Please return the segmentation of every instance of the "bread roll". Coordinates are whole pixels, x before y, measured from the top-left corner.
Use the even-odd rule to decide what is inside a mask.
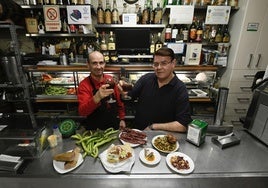
[[[74,151],[74,155],[75,155],[73,160],[71,161],[69,161],[65,162],[64,167],[65,170],[75,167],[77,163],[79,156],[80,152],[80,148],[78,147],[77,147],[72,151]]]
[[[75,156],[75,152],[74,151],[70,151],[70,152],[61,153],[54,156],[53,158],[54,160],[64,162],[69,161],[73,161]]]

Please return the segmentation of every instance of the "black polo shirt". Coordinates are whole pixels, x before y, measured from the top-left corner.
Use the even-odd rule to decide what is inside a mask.
[[[191,122],[190,109],[188,94],[185,84],[175,76],[173,78],[168,84],[160,88],[158,87],[157,76],[153,73],[149,73],[142,76],[136,83],[132,91],[129,92],[129,95],[134,99],[138,99],[138,102],[136,106],[135,124],[135,128],[141,129],[141,130],[145,128],[149,125],[153,123],[164,123],[168,122],[177,121],[183,125],[186,126]]]

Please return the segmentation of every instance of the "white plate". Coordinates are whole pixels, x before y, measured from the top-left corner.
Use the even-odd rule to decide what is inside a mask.
[[[139,157],[142,162],[148,165],[155,165],[159,163],[161,159],[161,157],[158,151],[152,148],[145,148],[141,150],[139,154]],[[153,152],[154,153],[155,159],[152,161],[148,161],[145,157],[145,149],[148,149],[150,154],[150,152]]]
[[[166,162],[171,169],[176,172],[182,174],[188,174],[192,172],[193,172],[195,165],[194,167],[194,163],[192,159],[187,155],[183,153],[179,152],[173,152],[169,154],[168,154],[166,158]],[[182,169],[180,170],[176,168],[172,165],[170,161],[171,157],[173,157],[174,156],[179,156],[183,157],[183,159],[188,161],[189,163],[190,168],[188,169]]]
[[[59,161],[53,160],[53,166],[56,171],[61,174],[63,174],[71,171],[75,169],[83,163],[83,161],[84,161],[81,153],[79,153],[79,155],[77,163],[75,167],[65,170],[67,169],[64,169],[64,166],[65,162],[61,162]]]
[[[136,147],[140,145],[142,144],[135,144],[127,142],[121,139],[120,138],[120,137],[122,133],[121,131],[119,134],[119,138],[122,143],[125,144],[130,144],[131,147]],[[132,129],[136,131],[142,132],[143,131],[136,129]],[[147,137],[143,140],[147,141]]]
[[[167,135],[156,135],[158,136],[153,137],[152,142],[152,144],[154,147],[155,148],[159,151],[165,153],[170,153],[178,150],[179,148],[179,144],[177,140],[176,144],[176,148],[175,149],[171,151],[167,151],[163,150],[160,149],[155,146],[154,141],[159,137],[163,137]]]
[[[104,151],[99,155],[99,157],[103,165],[106,170],[112,173],[126,172],[130,172],[133,164],[134,164],[135,160],[135,155],[133,151],[132,153],[132,157],[124,161],[117,163],[111,163],[107,161],[107,153],[108,149]]]

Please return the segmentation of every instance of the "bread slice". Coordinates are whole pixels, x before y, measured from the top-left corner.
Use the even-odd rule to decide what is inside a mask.
[[[77,147],[73,150],[74,154],[74,159],[71,161],[69,161],[65,162],[64,167],[65,170],[75,167],[77,163],[79,157],[80,151],[80,149],[81,148]]]
[[[65,162],[69,161],[73,161],[75,156],[75,152],[74,151],[70,151],[70,152],[61,153],[56,155],[54,155],[53,159],[57,161]]]

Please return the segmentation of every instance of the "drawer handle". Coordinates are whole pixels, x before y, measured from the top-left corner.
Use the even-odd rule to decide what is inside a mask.
[[[251,62],[253,58],[253,54],[250,54],[249,63],[248,61],[247,67],[249,68],[251,64]]]
[[[256,76],[254,75],[245,75],[243,76],[247,79],[252,79]]]
[[[241,122],[239,121],[231,120],[232,125],[241,125]]]
[[[257,68],[259,65],[259,63],[261,59],[261,54],[258,54],[258,58],[257,62],[255,66]]]
[[[239,88],[243,91],[251,91],[251,87],[246,87],[242,86]]]
[[[246,113],[248,111],[245,109],[234,109],[235,112],[241,114],[242,113]]]
[[[248,98],[238,98],[236,99],[240,102],[249,102],[251,100]]]

